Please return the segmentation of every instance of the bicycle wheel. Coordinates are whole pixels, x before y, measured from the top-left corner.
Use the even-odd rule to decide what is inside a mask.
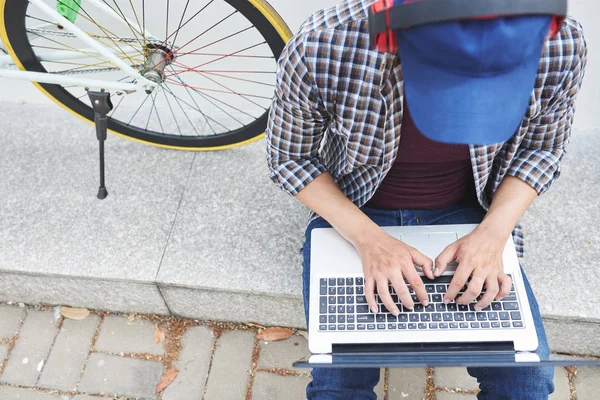
[[[257,140],[263,136],[274,87],[276,62],[292,32],[269,4],[261,0],[43,0],[55,9],[60,6],[62,15],[58,21],[44,13],[28,0],[0,0],[0,36],[13,60],[22,70],[67,75],[77,74],[81,78],[118,82],[132,82],[133,78],[61,26],[62,18],[67,18],[133,68],[159,84],[152,92],[139,91],[128,93],[110,91],[114,108],[109,115],[108,128],[113,133],[162,147],[190,150],[214,150],[230,148]],[[89,122],[93,122],[93,114],[85,88],[62,85],[34,83],[39,89],[64,108]]]

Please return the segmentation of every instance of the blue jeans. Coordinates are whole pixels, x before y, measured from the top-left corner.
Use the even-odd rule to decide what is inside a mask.
[[[554,371],[552,367],[508,367],[506,368],[467,368],[468,373],[477,379],[481,390],[477,397],[481,399],[505,399],[532,400],[547,399],[549,394],[554,391],[553,379]],[[316,368],[312,370],[312,379],[307,388],[307,398],[321,400],[344,399],[377,399],[373,389],[379,381],[380,370],[369,368],[362,369],[352,368]],[[431,225],[480,223],[486,212],[477,204],[460,203],[444,209],[434,210],[385,210],[363,207],[362,210],[375,222],[380,226],[401,225]],[[303,292],[306,318],[308,322],[310,244],[312,229],[319,227],[331,227],[323,218],[317,218],[307,227],[303,252],[304,257],[303,268]],[[537,352],[542,359],[547,358],[550,353],[538,305],[528,281],[524,274],[525,287],[527,291],[538,337],[539,345]]]

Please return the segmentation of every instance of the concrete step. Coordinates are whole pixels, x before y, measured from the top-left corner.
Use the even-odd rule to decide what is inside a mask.
[[[61,304],[127,312],[173,314],[200,319],[224,320],[299,327],[304,325],[301,291],[301,245],[308,211],[295,200],[282,192],[268,179],[264,151],[265,141],[223,152],[179,152],[143,145],[111,135],[106,146],[108,199],[96,199],[98,180],[97,145],[93,128],[51,105],[0,102],[0,231],[0,301],[20,301],[30,304]],[[600,355],[600,344],[590,339],[600,332],[600,302],[596,293],[599,277],[600,160],[594,150],[600,146],[598,132],[575,132],[563,168],[563,175],[549,193],[539,198],[524,219],[528,252],[524,264],[546,320],[548,334],[554,350]]]

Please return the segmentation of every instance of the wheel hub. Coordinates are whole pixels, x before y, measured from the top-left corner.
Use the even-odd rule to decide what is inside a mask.
[[[141,73],[144,78],[159,85],[165,81],[164,69],[175,59],[175,56],[171,49],[165,46],[153,44],[148,44],[145,49],[146,57],[144,68]],[[150,85],[146,85],[145,90],[147,94],[151,94],[156,86]]]

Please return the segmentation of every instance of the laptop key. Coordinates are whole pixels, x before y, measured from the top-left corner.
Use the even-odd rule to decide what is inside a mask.
[[[490,328],[490,323],[488,322],[481,322],[481,328]]]
[[[502,321],[501,324],[503,328],[509,327],[511,326],[510,322],[506,321]]]
[[[396,326],[398,326],[398,329],[407,329],[407,324],[405,323],[400,323]]]
[[[354,287],[346,287],[346,294],[354,294]]]
[[[336,330],[336,325],[328,325],[328,330]]]
[[[469,327],[469,323],[467,322],[461,322],[460,324],[460,328],[467,328]]]
[[[397,317],[392,314],[387,314],[387,322],[395,322],[397,321]]]
[[[338,286],[342,286],[346,283],[345,282],[344,278],[337,278],[337,284]]]
[[[494,302],[490,305],[492,306],[492,310],[497,311],[502,311],[502,306],[500,302]]]
[[[434,303],[441,303],[442,301],[442,295],[436,293],[431,296]]]
[[[345,312],[345,306],[343,305],[338,305],[337,308],[337,313],[340,313],[341,314]]]
[[[356,289],[356,294],[360,294],[360,295],[364,294],[364,288],[361,286],[357,286]]]
[[[365,283],[363,283],[363,278],[361,277],[357,277],[356,280],[356,284],[357,286],[361,286]]]
[[[319,322],[322,323],[327,323],[327,316],[325,315],[320,315],[319,318]]]
[[[338,315],[337,320],[337,322],[341,324],[341,323],[345,323],[346,322],[345,319],[345,315]]]
[[[367,324],[367,329],[370,330],[374,330],[375,328],[375,324]]]
[[[336,303],[336,297],[334,296],[329,296],[328,300],[329,304],[331,304],[335,305]]]
[[[443,320],[446,321],[453,321],[453,314],[451,313],[443,313]]]
[[[347,305],[346,308],[346,313],[350,314],[354,314],[354,306],[352,305]]]
[[[328,281],[329,286],[335,286],[336,284],[336,279],[334,278],[329,278]]]
[[[323,331],[327,330],[327,325],[319,325],[319,330]]]
[[[435,307],[434,304],[429,304],[429,305],[425,307],[425,311],[428,312],[433,312],[435,311]]]
[[[347,330],[355,330],[355,326],[354,324],[351,324],[347,325]]]
[[[379,324],[377,324],[377,329],[385,329],[385,324],[381,323]]]
[[[464,314],[462,313],[454,313],[454,320],[457,321],[464,321]]]
[[[449,325],[449,326],[451,329],[455,329],[459,328],[459,324],[456,322],[451,322]]]
[[[344,295],[345,293],[345,287],[341,286],[342,287],[337,287],[337,294],[340,295]]]
[[[445,293],[447,289],[446,290],[446,285],[436,285],[436,291],[439,293]]]
[[[485,307],[481,310],[484,311],[491,311],[491,306],[489,305]]]
[[[429,329],[438,329],[438,324],[436,323],[430,323],[429,325]]]
[[[514,320],[521,320],[521,316],[520,312],[510,312],[511,319]]]
[[[409,314],[409,320],[412,322],[418,322],[419,320],[419,314],[417,314],[411,313],[413,314]]]
[[[389,323],[387,327],[389,328],[387,329],[396,329],[396,324]]]
[[[355,298],[357,304],[367,304],[367,301],[365,296],[363,295],[357,295]]]
[[[370,313],[368,305],[357,305],[356,308],[356,312],[359,313]]]
[[[355,317],[352,313],[351,315],[347,315],[346,318],[347,323],[355,323]]]
[[[321,296],[320,299],[320,313],[326,313],[327,311],[327,305],[328,305],[327,301],[327,297],[323,296]]]
[[[364,330],[366,329],[366,325],[364,324],[357,324],[357,329],[360,330]]]
[[[337,304],[345,304],[345,296],[338,296],[337,299]]]
[[[336,323],[336,316],[334,315],[329,315],[328,318],[328,322],[331,323]]]
[[[471,328],[480,328],[480,326],[479,322],[471,322],[470,325]]]
[[[442,320],[442,315],[439,313],[434,313],[432,314],[431,315],[432,321],[438,322]]]
[[[500,322],[499,322],[495,321],[497,322],[492,322],[491,324],[492,328],[499,328],[501,327]]]
[[[337,329],[340,330],[345,330],[345,325],[341,325],[341,324],[337,326]]]
[[[465,316],[467,321],[475,321],[476,319],[475,313],[473,312],[468,312],[464,314],[466,315]]]
[[[414,307],[414,312],[422,312],[424,311],[424,307],[423,305],[419,303],[420,304],[415,304]]]
[[[354,296],[346,296],[346,304],[354,304],[355,299]]]
[[[385,314],[382,314],[380,313],[376,315],[376,321],[379,322],[385,322],[386,320]]]
[[[346,278],[346,285],[351,286],[349,285],[354,285],[354,279],[352,278]]]
[[[464,312],[468,311],[468,305],[460,304],[456,305],[458,306],[458,311]]]
[[[429,322],[431,319],[430,315],[425,313],[421,314],[420,315],[420,320],[423,322]]]
[[[408,329],[417,329],[417,324],[415,323],[409,323],[408,325]]]
[[[499,314],[500,320],[509,320],[510,318],[509,313],[507,312],[500,312]]]
[[[328,294],[331,295],[336,295],[337,291],[336,293],[336,288],[334,287],[329,287],[328,290]]]
[[[456,312],[458,308],[456,303],[449,303],[447,306],[447,311],[450,312]]]
[[[487,316],[485,312],[477,312],[476,315],[478,321],[485,321],[487,320]]]
[[[519,308],[518,303],[516,302],[506,302],[502,304],[504,305],[503,306],[504,310],[518,310]]]
[[[375,322],[375,316],[372,314],[364,314],[360,315],[357,315],[356,319],[357,323],[371,323]]]
[[[491,321],[497,321],[498,319],[498,313],[496,312],[488,312],[488,320]]]
[[[516,301],[517,299],[515,291],[510,293],[505,297],[500,300],[500,301],[505,302],[512,301]]]
[[[402,313],[398,315],[398,318],[397,316],[399,322],[407,322],[408,320],[408,315],[404,313]]]
[[[445,312],[446,310],[446,305],[442,303],[437,303],[436,306],[436,311],[439,312]]]
[[[523,327],[523,322],[521,321],[515,321],[511,324],[513,324],[513,328],[514,327],[520,328]]]
[[[328,313],[331,314],[335,314],[336,312],[336,306],[332,305],[331,304],[328,308]]]
[[[429,293],[435,293],[435,285],[427,284],[429,285],[425,285],[426,292]]]
[[[425,323],[419,323],[418,325],[418,329],[427,329],[427,324]]]

